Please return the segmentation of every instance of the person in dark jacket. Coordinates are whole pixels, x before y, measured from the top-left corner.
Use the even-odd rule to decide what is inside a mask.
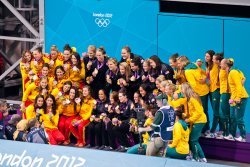
[[[100,90],[99,91],[99,97],[96,101],[96,103],[92,112],[92,115],[90,119],[91,122],[90,123],[87,127],[87,135],[89,138],[90,144],[85,147],[93,147],[96,149],[103,149],[104,147],[104,146],[102,147],[102,129],[104,125],[103,118],[105,116],[107,116],[108,110],[108,103],[107,98],[103,89],[102,89]],[[101,146],[102,148],[100,148]]]
[[[99,90],[104,89],[105,87],[105,82],[101,82],[104,81],[105,81],[105,75],[108,69],[107,62],[107,58],[105,49],[102,47],[101,47],[97,49],[96,54],[96,58],[97,58],[93,63],[91,67],[91,69],[92,73],[90,77],[91,82],[90,85],[92,88],[92,93],[94,98],[96,99],[98,98],[98,94]],[[105,90],[106,95],[108,94],[107,90]]]
[[[86,84],[88,84],[87,82],[87,78],[92,75],[93,69],[92,67],[91,69],[91,67],[93,63],[96,59],[96,46],[92,45],[89,45],[88,47],[88,51],[87,53],[83,53],[83,60],[85,67],[85,74]]]
[[[121,55],[122,57],[120,61],[119,62],[119,63],[126,62],[129,66],[130,64],[130,62],[136,57],[138,57],[139,58],[141,63],[143,63],[144,60],[143,59],[141,56],[135,55],[135,54],[131,52],[131,48],[128,46],[124,46],[121,51]]]
[[[8,141],[9,140],[13,140],[13,135],[16,130],[16,126],[18,122],[22,119],[20,115],[16,114],[14,114],[10,117],[12,118],[8,121],[8,123],[5,128],[5,133]]]
[[[170,65],[169,67],[169,65],[162,62],[158,56],[154,55],[150,57],[150,64],[152,68],[151,71],[151,73],[157,74],[158,76],[160,75],[164,75],[166,80],[171,80],[173,84],[174,83],[176,82],[174,78],[174,71]]]
[[[141,86],[142,80],[142,65],[140,60],[139,57],[135,57],[131,62],[130,64],[131,70],[132,75],[131,75],[130,79],[129,86],[128,98],[131,99],[133,98],[133,94],[137,91],[138,91],[140,84]]]
[[[116,120],[114,117],[112,120],[113,125],[114,125],[112,130],[114,134],[113,136],[117,138],[120,145],[116,150],[117,151],[121,152],[125,152],[129,146],[128,139],[127,135],[128,137],[130,127],[129,123],[131,116],[132,115],[136,115],[132,113],[135,111],[133,110],[134,106],[131,100],[129,100],[127,96],[126,91],[122,89],[122,90],[119,91],[119,96],[118,94],[119,100],[119,106],[116,107],[115,111],[117,115],[117,116]]]
[[[106,75],[106,85],[105,90],[106,88],[107,92],[110,92],[111,90],[113,91],[117,91],[117,93],[120,89],[120,87],[117,82],[119,78],[118,79],[119,75],[118,76],[119,72],[118,64],[117,60],[114,58],[110,58],[108,61],[108,67],[109,69],[107,71],[105,77]]]

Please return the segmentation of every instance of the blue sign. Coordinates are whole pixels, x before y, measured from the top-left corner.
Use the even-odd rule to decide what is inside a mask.
[[[55,146],[43,144],[39,144],[20,142],[14,141],[0,140],[0,166],[8,167],[12,166],[19,167],[80,167],[84,166],[89,167],[142,167],[148,167],[187,166],[185,167],[192,166],[214,166],[214,164],[208,164],[191,162],[171,159],[155,157],[151,157],[139,155],[134,155],[123,153],[114,152],[110,152],[98,150],[79,148],[60,146]]]

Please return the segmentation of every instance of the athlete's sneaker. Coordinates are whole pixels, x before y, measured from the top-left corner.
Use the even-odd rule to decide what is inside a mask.
[[[202,158],[198,160],[200,161],[198,162],[202,162],[207,163],[207,159],[206,158]]]
[[[192,156],[188,155],[187,157],[186,155],[186,160],[190,160],[189,161],[193,159]]]
[[[99,147],[99,150],[102,150],[106,148],[108,146],[103,145]]]
[[[225,141],[226,140],[235,141],[235,139],[230,133],[228,136],[224,136]]]
[[[210,133],[206,135],[205,138],[215,138],[216,136],[216,134],[214,133]]]
[[[205,131],[204,135],[206,136],[206,135],[210,134],[210,130],[206,130],[208,131]]]
[[[240,136],[239,137],[235,137],[234,139],[239,142],[246,142],[246,139],[245,139]]]
[[[220,131],[216,133],[216,137],[214,138],[219,139],[224,139],[223,133]]]
[[[194,159],[190,160],[194,162],[199,162],[199,160]]]
[[[106,147],[102,150],[107,151],[113,151],[113,148],[109,146]]]
[[[91,145],[89,144],[84,147],[85,148],[91,148]]]

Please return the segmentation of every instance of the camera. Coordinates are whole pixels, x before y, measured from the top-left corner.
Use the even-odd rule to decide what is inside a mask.
[[[145,109],[143,108],[135,108],[137,121],[138,121],[138,125],[139,127],[143,127],[143,125],[145,121]]]
[[[143,127],[143,126],[145,122],[145,109],[143,108],[135,108],[137,121],[138,121],[138,127]],[[143,155],[145,152],[144,148],[142,146],[142,133],[139,133],[139,137],[140,145],[138,148],[138,154],[139,154]]]
[[[9,104],[7,111],[8,111],[9,115],[17,114],[17,108],[16,110],[13,106],[13,104]]]

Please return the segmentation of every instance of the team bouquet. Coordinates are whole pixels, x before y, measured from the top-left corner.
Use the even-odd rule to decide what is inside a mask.
[[[229,99],[229,102],[230,106],[235,106],[236,104],[234,100],[233,99]]]
[[[78,121],[74,119],[72,122],[72,124],[75,128],[78,124]]]
[[[135,132],[135,128],[138,126],[138,122],[137,119],[133,118],[131,118],[129,123],[130,125],[130,132]]]
[[[90,118],[90,122],[93,122],[95,119],[96,118],[95,115],[92,115]]]
[[[119,122],[120,121],[116,118],[113,118],[112,120],[112,124],[115,126],[117,126]]]

